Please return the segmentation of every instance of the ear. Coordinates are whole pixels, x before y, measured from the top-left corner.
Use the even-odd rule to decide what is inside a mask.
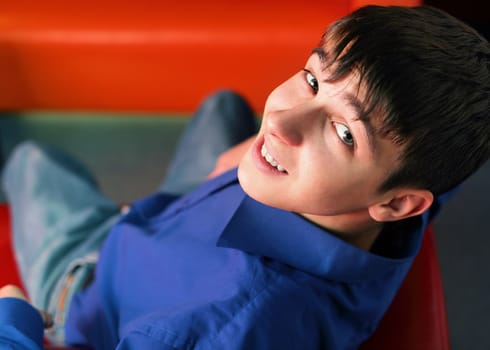
[[[433,202],[434,198],[433,194],[429,190],[409,189],[402,190],[398,190],[394,193],[385,201],[373,205],[368,208],[370,216],[376,221],[380,222],[397,221],[422,214],[425,211],[430,207]]]

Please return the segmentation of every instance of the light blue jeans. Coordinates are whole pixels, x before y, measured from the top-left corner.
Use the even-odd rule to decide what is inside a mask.
[[[72,294],[90,283],[100,248],[110,229],[119,220],[121,213],[119,205],[101,194],[91,173],[80,163],[71,157],[51,147],[30,142],[17,145],[6,163],[3,175],[3,186],[11,209],[15,255],[24,285],[35,307],[50,312],[56,324],[45,333],[54,344],[64,344],[64,322]],[[220,91],[205,100],[186,128],[180,140],[166,178],[158,190],[176,194],[182,194],[191,190],[202,182],[213,168],[219,154],[255,133],[256,127],[253,112],[242,98],[230,91]]]

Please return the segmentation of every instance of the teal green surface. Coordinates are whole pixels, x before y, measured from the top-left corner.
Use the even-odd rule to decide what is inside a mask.
[[[103,192],[116,201],[121,202],[130,202],[148,194],[158,187],[165,174],[167,166],[179,136],[189,119],[187,115],[169,114],[73,113],[49,112],[33,112],[29,113],[0,113],[0,143],[2,159],[6,158],[17,143],[26,140],[33,140],[57,146],[74,155],[84,162],[93,171]]]

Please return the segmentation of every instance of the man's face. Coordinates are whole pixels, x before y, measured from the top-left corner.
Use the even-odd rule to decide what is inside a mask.
[[[330,72],[323,65],[324,53],[318,48],[309,58],[304,69],[275,89],[267,99],[261,127],[257,138],[242,160],[239,167],[239,180],[244,190],[253,198],[267,205],[299,213],[320,224],[328,225],[328,220],[324,222],[322,218],[364,212],[371,205],[383,199],[377,190],[381,183],[398,164],[397,158],[399,151],[393,143],[376,135],[372,126],[358,117],[363,105],[364,90],[357,74],[353,73],[335,82],[326,82]]]

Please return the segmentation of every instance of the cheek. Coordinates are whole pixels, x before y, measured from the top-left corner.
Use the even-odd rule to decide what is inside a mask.
[[[302,163],[300,179],[302,191],[309,193],[311,200],[326,207],[336,206],[346,202],[350,202],[352,197],[358,195],[363,198],[366,194],[366,182],[365,177],[348,162],[344,162],[335,157],[330,152],[325,152],[324,157],[318,158],[311,158]]]

